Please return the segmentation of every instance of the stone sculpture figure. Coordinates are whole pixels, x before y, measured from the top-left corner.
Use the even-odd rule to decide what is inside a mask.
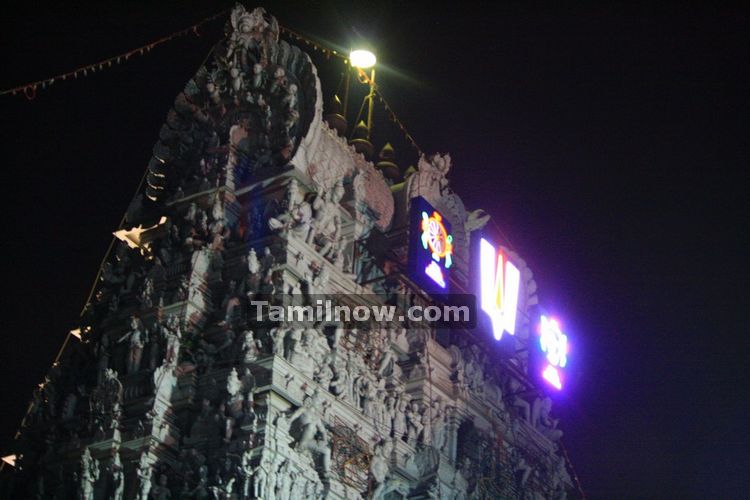
[[[93,500],[95,485],[99,477],[99,462],[91,456],[89,448],[86,448],[81,458],[81,474],[80,478],[81,484],[81,500]]]
[[[301,435],[297,441],[297,447],[302,450],[308,449],[313,442],[316,434],[326,432],[325,426],[320,418],[317,414],[317,409],[320,405],[317,391],[310,395],[305,396],[302,406],[295,410],[288,419],[291,424],[299,420],[299,424],[301,429]]]
[[[518,408],[521,412],[522,416],[526,421],[530,421],[530,404],[520,396],[521,385],[514,377],[510,377],[507,383],[511,406]]]
[[[239,473],[242,480],[240,494],[240,498],[243,500],[251,498],[251,486],[253,478],[254,469],[252,466],[252,449],[248,449],[242,453],[240,462]]]
[[[430,409],[426,408],[423,412],[421,422],[422,424],[421,441],[425,446],[429,446],[433,444],[432,422],[432,418],[430,414]]]
[[[433,401],[431,410],[432,444],[438,451],[443,451],[447,443],[446,427],[447,421],[447,414],[445,406],[440,398]]]
[[[406,416],[409,406],[409,395],[403,392],[399,392],[397,398],[393,421],[393,426],[394,438],[401,439],[407,434],[407,425]]]
[[[165,338],[166,338],[166,348],[163,363],[169,366],[176,366],[179,358],[181,335],[179,320],[176,315],[170,315],[165,326],[162,330]]]
[[[119,339],[117,343],[121,343],[129,339],[129,351],[127,359],[127,373],[130,374],[137,372],[140,368],[141,360],[145,343],[145,335],[143,325],[139,318],[135,316],[131,316],[130,323],[130,328],[129,332]]]
[[[302,357],[306,356],[303,347],[302,340],[303,328],[292,328],[289,332],[287,340],[288,344],[288,347],[285,351],[285,358],[294,364]]]
[[[548,396],[543,399],[537,397],[533,405],[531,422],[533,426],[549,439],[554,442],[560,439],[563,435],[563,431],[557,428],[559,420],[551,418],[550,414],[552,407],[552,400]]]
[[[273,468],[273,460],[265,451],[262,456],[259,465],[253,469],[253,477],[254,475],[252,497],[257,498],[266,498],[274,500],[275,478]]]
[[[285,231],[293,229],[296,235],[306,236],[309,230],[309,225],[312,218],[312,210],[309,204],[305,202],[302,194],[299,189],[296,179],[291,179],[287,188],[287,209],[279,215],[269,219],[269,228],[275,231]]]
[[[190,492],[190,496],[187,498],[192,498],[199,499],[203,500],[209,498],[208,475],[208,470],[206,465],[201,465],[198,469],[198,476],[199,474],[198,484]]]
[[[259,339],[254,339],[254,332],[248,328],[243,334],[243,343],[241,348],[243,353],[243,360],[245,364],[255,362],[262,348],[262,345]]]
[[[319,187],[315,198],[311,206],[312,210],[314,214],[310,224],[310,229],[306,238],[306,242],[311,245],[320,228],[322,228],[326,220],[329,211],[326,209],[327,203],[327,194],[322,187]]]
[[[287,459],[280,467],[276,476],[276,498],[279,500],[291,500],[291,495],[292,485],[298,475],[291,469],[289,461]]]
[[[418,438],[424,428],[422,421],[422,417],[420,413],[419,403],[413,400],[407,408],[406,412],[407,434],[407,442],[412,446],[416,446]]]
[[[110,467],[112,479],[112,500],[123,500],[125,482],[124,479],[124,468],[120,458],[119,450],[114,455],[112,463]]]
[[[377,485],[372,495],[372,499],[379,499],[383,498],[383,491],[386,486],[386,479],[390,471],[390,467],[389,462],[392,449],[390,441],[382,441],[375,446],[370,464],[370,473],[376,485]]]
[[[165,474],[161,474],[157,483],[150,493],[150,498],[154,500],[169,500],[171,497],[171,492],[168,486],[168,476]]]
[[[141,455],[139,465],[136,474],[138,481],[138,485],[137,500],[148,500],[152,485],[152,468],[149,462],[148,456],[148,452],[144,451]]]
[[[260,273],[261,269],[261,265],[256,252],[254,248],[251,248],[249,252],[248,251],[247,262],[248,272],[252,275],[256,275]]]
[[[313,458],[318,457],[322,465],[324,474],[327,474],[330,467],[330,447],[326,428],[317,411],[322,406],[320,400],[317,390],[313,394],[305,397],[303,401],[303,405],[293,412],[289,419],[290,424],[298,423],[301,430],[301,434],[296,444],[296,449],[301,451],[310,453]]]
[[[339,214],[339,205],[344,193],[343,183],[340,179],[333,188],[327,193],[320,191],[315,201],[315,218],[311,225],[311,229],[307,236],[308,243],[316,243],[320,254],[331,262],[335,262],[337,254],[340,250],[341,230],[341,220]]]
[[[319,366],[314,375],[314,380],[320,384],[325,390],[329,390],[334,374],[330,366],[327,362],[325,362]]]
[[[242,384],[237,373],[236,368],[232,368],[228,376],[226,389],[228,394],[230,398],[229,400],[230,404],[235,401],[242,398],[240,393],[242,388]]]

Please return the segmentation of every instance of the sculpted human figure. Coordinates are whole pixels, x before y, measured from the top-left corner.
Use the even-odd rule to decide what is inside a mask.
[[[241,397],[240,392],[242,388],[242,384],[240,380],[237,372],[235,368],[232,368],[228,376],[226,390],[229,395],[230,399],[229,401],[231,402],[235,401]]]
[[[334,262],[336,254],[340,249],[341,231],[341,220],[339,214],[339,205],[344,193],[343,183],[340,179],[333,188],[327,193],[320,191],[314,206],[315,210],[315,218],[312,224],[312,229],[309,233],[307,239],[308,243],[315,242],[319,247],[318,252],[330,261]]]
[[[255,498],[262,498],[274,500],[275,496],[275,489],[276,481],[274,460],[266,453],[264,452],[259,465],[255,468],[253,472],[255,479],[253,483],[253,494]]]
[[[291,500],[291,492],[293,484],[297,478],[297,473],[291,469],[288,459],[280,467],[276,476],[276,498],[279,500]]]
[[[254,339],[254,332],[248,328],[243,334],[243,342],[242,346],[243,358],[244,363],[251,363],[255,361],[260,353],[262,345],[259,339]]]
[[[370,466],[370,473],[377,486],[374,491],[372,497],[374,499],[378,499],[382,497],[382,491],[386,485],[386,479],[390,469],[389,462],[391,451],[390,441],[384,441],[375,445]]]
[[[199,478],[198,483],[195,487],[190,493],[191,496],[188,498],[194,498],[203,500],[209,498],[208,475],[208,469],[206,465],[200,465],[198,469]]]
[[[285,354],[285,358],[289,360],[295,365],[295,357],[302,357],[306,355],[303,348],[302,338],[303,332],[303,328],[292,328],[289,334],[289,346],[288,350]]]
[[[406,416],[409,406],[409,402],[408,395],[402,391],[397,397],[396,408],[394,415],[393,423],[394,437],[401,440],[407,432],[407,427]]]
[[[334,374],[329,364],[326,362],[319,366],[315,373],[314,378],[325,390],[329,390]]]
[[[151,489],[152,469],[148,459],[148,453],[144,451],[141,455],[139,465],[136,473],[139,483],[137,497],[138,500],[148,500],[150,491]]]
[[[534,403],[531,423],[536,428],[544,435],[553,442],[558,440],[563,436],[563,431],[557,428],[559,421],[560,420],[551,418],[552,400],[548,397],[543,398],[545,399],[537,398]]]
[[[168,476],[165,474],[160,474],[158,482],[152,490],[150,494],[150,498],[154,500],[169,500],[171,497],[171,492],[168,486]]]
[[[259,274],[261,270],[261,266],[255,249],[251,248],[249,252],[248,251],[247,262],[248,272],[253,275]]]
[[[252,457],[252,449],[247,449],[242,455],[240,460],[239,473],[242,479],[242,483],[240,491],[240,499],[247,499],[251,497],[251,489],[250,487],[252,482],[254,470],[251,463]]]
[[[166,341],[166,349],[164,363],[169,366],[175,366],[178,361],[181,337],[181,333],[180,329],[179,320],[176,315],[170,315],[167,321],[166,327],[163,330]]]
[[[417,439],[421,434],[424,427],[422,421],[422,417],[420,413],[419,403],[413,400],[406,410],[407,434],[407,441],[410,445],[415,446],[417,442]]]
[[[511,406],[518,408],[521,412],[522,416],[526,421],[530,421],[530,404],[520,396],[521,386],[517,380],[512,377],[508,379],[508,386]]]
[[[94,490],[95,484],[99,477],[99,464],[97,460],[92,457],[89,448],[86,448],[81,458],[81,496],[82,500],[94,500]]]
[[[326,218],[328,217],[327,202],[327,194],[320,186],[317,191],[317,194],[311,206],[314,213],[310,226],[310,229],[306,238],[306,243],[311,244],[318,232],[326,222]]]
[[[422,443],[427,446],[433,444],[432,437],[432,421],[429,409],[425,409],[422,415],[421,424],[422,422],[422,434],[421,432]]]
[[[312,210],[309,204],[304,201],[304,197],[300,191],[296,179],[291,179],[287,188],[287,210],[278,216],[269,219],[269,228],[276,231],[284,231],[294,229],[295,234],[304,236],[306,237],[309,229],[309,225],[312,218]]]
[[[335,379],[331,383],[331,391],[340,398],[347,401],[351,401],[350,392],[351,380],[351,376],[347,368],[347,362],[340,353],[334,359],[333,366],[335,375]]]
[[[129,351],[127,359],[127,373],[131,374],[137,372],[140,368],[141,360],[145,343],[145,334],[142,323],[139,318],[135,316],[131,316],[130,321],[130,331],[118,340],[119,344],[129,339]]]
[[[114,455],[110,468],[112,476],[112,492],[113,490],[112,499],[115,500],[123,500],[124,488],[125,483],[124,478],[124,468],[120,458],[119,450]]]
[[[444,405],[441,399],[439,398],[433,401],[431,411],[431,419],[433,445],[438,451],[442,451],[447,442],[446,430],[447,418],[447,413]]]
[[[373,383],[363,378],[360,392],[362,406],[363,412],[367,417],[374,418],[375,414],[376,394],[376,389]]]
[[[316,412],[316,408],[320,407],[320,403],[317,390],[312,395],[305,396],[303,403],[289,418],[289,422],[292,423],[299,420],[300,426],[302,433],[297,443],[298,449],[305,450],[310,448],[313,443],[317,433],[325,434],[326,430],[324,424]]]

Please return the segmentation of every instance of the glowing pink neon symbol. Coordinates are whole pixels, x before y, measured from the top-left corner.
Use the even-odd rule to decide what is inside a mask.
[[[542,374],[543,378],[560,391],[562,389],[562,385],[560,377],[558,370],[554,367],[548,364],[544,370]]]
[[[429,265],[425,269],[425,274],[431,278],[436,283],[442,288],[446,287],[445,279],[439,265],[435,262],[431,261]]]
[[[542,351],[546,354],[547,363],[542,373],[543,378],[546,380],[558,390],[562,388],[562,381],[558,368],[564,368],[567,363],[567,352],[568,350],[567,337],[561,330],[558,321],[547,317],[543,315],[540,322],[540,346]]]
[[[481,308],[491,317],[493,328],[493,335],[499,341],[505,331],[514,336],[520,281],[520,272],[516,266],[504,257],[502,252],[496,251],[495,247],[482,238],[480,244],[481,299]]]

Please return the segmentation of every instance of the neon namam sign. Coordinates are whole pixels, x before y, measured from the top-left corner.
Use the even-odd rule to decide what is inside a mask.
[[[447,286],[446,279],[443,273],[443,269],[450,269],[452,263],[453,243],[453,239],[446,228],[441,215],[437,211],[433,210],[431,214],[424,210],[420,213],[422,218],[420,223],[421,237],[420,237],[423,249],[429,251],[431,259],[429,263],[424,270],[425,274],[443,289]]]
[[[500,340],[505,332],[511,335],[515,335],[515,327],[520,285],[520,271],[505,255],[482,237],[480,242],[481,304],[481,309],[488,314],[491,320],[494,338]]]
[[[542,378],[556,389],[561,390],[563,385],[563,378],[562,374],[567,362],[568,347],[567,336],[563,333],[557,320],[542,315],[540,320],[539,331],[539,346],[544,356],[544,362],[541,369],[541,374]]]

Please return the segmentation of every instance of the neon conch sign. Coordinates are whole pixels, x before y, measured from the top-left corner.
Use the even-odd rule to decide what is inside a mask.
[[[447,270],[452,266],[453,239],[447,230],[441,216],[437,211],[433,211],[431,215],[426,211],[421,212],[422,219],[420,224],[421,234],[421,240],[423,248],[431,253],[432,261],[425,267],[424,272],[436,283],[442,288],[446,288],[446,281],[440,265],[442,262],[442,267]]]
[[[562,390],[563,381],[561,372],[565,367],[567,363],[567,355],[568,349],[567,336],[563,333],[557,320],[549,318],[543,315],[540,321],[540,347],[545,356],[545,363],[541,373],[543,378],[554,387],[559,390]]]
[[[515,335],[515,329],[520,283],[520,271],[505,255],[482,237],[480,244],[481,302],[481,309],[488,314],[492,322],[493,336],[499,341],[505,332],[511,335]]]

